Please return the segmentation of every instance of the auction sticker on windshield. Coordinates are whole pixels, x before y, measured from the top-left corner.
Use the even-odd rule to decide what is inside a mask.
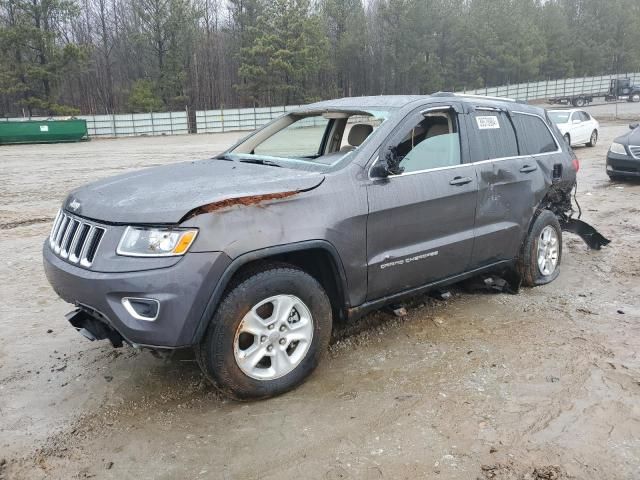
[[[499,129],[500,127],[498,119],[496,116],[479,116],[475,118],[479,129],[483,130],[484,129]]]

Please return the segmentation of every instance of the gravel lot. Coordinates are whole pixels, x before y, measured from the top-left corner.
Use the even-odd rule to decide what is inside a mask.
[[[128,348],[115,350],[103,343],[89,343],[69,327],[63,316],[71,307],[57,298],[45,280],[41,263],[41,246],[57,208],[68,189],[98,178],[142,167],[210,156],[236,140],[237,134],[98,140],[79,144],[0,147],[0,246],[3,252],[0,270],[0,479],[76,478],[371,479],[381,478],[496,479],[640,479],[640,182],[613,183],[605,176],[604,161],[609,142],[627,129],[626,123],[603,122],[598,148],[576,148],[581,163],[579,197],[585,218],[614,242],[602,251],[589,251],[578,238],[566,233],[562,273],[553,285],[521,291],[518,295],[470,293],[456,287],[450,300],[415,299],[402,319],[381,311],[348,326],[339,327],[326,360],[308,382],[294,392],[269,401],[241,404],[220,398],[202,378],[192,358],[186,353],[168,360]]]

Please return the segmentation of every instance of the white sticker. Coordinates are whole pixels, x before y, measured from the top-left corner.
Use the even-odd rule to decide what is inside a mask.
[[[476,121],[479,129],[483,130],[484,129],[499,129],[500,125],[497,116],[476,116]]]
[[[41,125],[40,127],[40,131],[43,132],[47,132],[49,131],[49,127],[46,125]]]

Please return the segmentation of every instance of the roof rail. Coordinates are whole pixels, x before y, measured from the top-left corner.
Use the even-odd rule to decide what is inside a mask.
[[[453,96],[464,97],[482,99],[498,100],[500,101],[517,102],[517,100],[512,98],[503,97],[491,96],[476,95],[472,94],[458,93],[454,93]]]
[[[448,91],[440,91],[429,95],[435,97],[452,97],[450,96],[473,98],[482,99],[486,99],[504,101],[512,102],[516,103],[518,100],[506,97],[488,96],[470,94],[450,92]]]

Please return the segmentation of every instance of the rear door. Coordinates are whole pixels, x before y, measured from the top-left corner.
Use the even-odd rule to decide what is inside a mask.
[[[514,127],[508,112],[504,110],[482,106],[472,107],[468,117],[468,131],[470,135],[470,151],[471,159],[475,164],[478,180],[478,200],[475,224],[475,240],[471,263],[472,269],[511,259],[517,256],[524,233],[532,216],[535,202],[535,191],[541,187],[537,173],[538,167],[534,159],[527,155],[520,156]]]
[[[372,178],[368,186],[369,214],[367,228],[368,300],[376,299],[462,273],[467,269],[471,258],[477,189],[475,167],[467,163],[467,147],[464,123],[456,111],[458,103],[433,106],[409,115],[391,136],[386,145],[396,147],[400,161],[397,173],[386,178]]]
[[[575,111],[572,115],[570,122],[570,132],[571,140],[572,144],[576,144],[585,143],[588,141],[588,137],[587,132],[588,126],[585,122],[585,117],[581,111]]]

